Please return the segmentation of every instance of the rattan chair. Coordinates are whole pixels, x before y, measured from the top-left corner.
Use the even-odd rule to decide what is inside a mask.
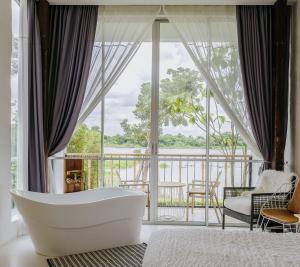
[[[260,211],[263,205],[274,196],[275,191],[268,193],[253,193],[249,196],[249,200],[250,212],[249,214],[242,213],[238,211],[228,207],[224,204],[226,199],[231,198],[242,196],[244,191],[251,191],[257,188],[254,187],[224,187],[223,201],[224,205],[223,210],[223,214],[222,229],[225,229],[225,216],[229,216],[236,219],[249,224],[251,232],[253,230],[253,226],[256,225],[260,214]],[[296,176],[292,176],[291,180],[290,178],[291,183],[294,183],[296,179]]]
[[[263,231],[268,228],[272,229],[282,227],[283,231],[286,229],[289,230],[294,230],[299,233],[300,223],[300,184],[298,181],[295,187],[291,184],[284,184],[279,188],[278,192],[274,193],[270,199],[264,203],[260,211],[260,215],[258,221],[258,225]]]

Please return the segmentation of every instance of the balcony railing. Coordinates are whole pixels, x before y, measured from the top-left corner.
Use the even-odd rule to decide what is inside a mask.
[[[252,182],[253,163],[258,161],[253,161],[251,155],[209,155],[208,161],[205,155],[194,155],[160,154],[158,157],[158,207],[161,207],[161,216],[166,218],[177,209],[178,213],[176,217],[184,217],[185,210],[184,209],[187,205],[187,194],[190,189],[198,185],[197,190],[204,191],[211,188],[206,186],[207,180],[206,172],[209,171],[208,180],[208,185],[216,183],[214,190],[216,196],[208,199],[210,207],[216,207],[216,202],[218,202],[218,208],[222,206],[223,192],[223,187],[228,186],[250,186]],[[84,188],[88,189],[100,187],[120,187],[133,188],[144,191],[148,194],[148,206],[150,197],[150,179],[149,179],[151,155],[138,153],[124,154],[110,153],[112,154],[104,154],[103,158],[98,154],[66,154],[64,158],[65,162],[74,160],[81,161],[81,164],[85,183]],[[195,198],[193,203],[195,208],[205,207],[205,198]],[[171,213],[170,208],[174,210]]]
[[[86,188],[91,188],[98,187],[102,185],[109,187],[119,186],[121,182],[130,181],[137,181],[149,182],[150,159],[150,155],[146,154],[104,154],[103,158],[104,164],[103,163],[104,171],[101,170],[101,156],[98,154],[85,154],[74,153],[70,154],[66,154],[65,159],[73,159],[82,160],[84,163],[83,167],[87,183]],[[206,155],[184,155],[162,154],[158,156],[159,181],[170,182],[184,182],[187,184],[193,182],[193,180],[206,180],[206,163],[207,165]],[[213,180],[218,170],[222,170],[221,181],[223,186],[247,186],[251,184],[252,176],[252,156],[248,155],[209,155],[209,180]]]

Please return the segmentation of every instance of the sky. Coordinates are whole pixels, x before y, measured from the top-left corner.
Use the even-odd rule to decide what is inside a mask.
[[[133,123],[137,122],[132,111],[134,110],[140,91],[141,84],[151,81],[152,55],[152,47],[150,42],[144,42],[141,46],[127,67],[106,96],[105,99],[105,135],[109,135],[122,134],[123,132],[119,122],[127,118],[129,123]],[[160,80],[167,77],[167,69],[182,67],[196,69],[194,64],[181,42],[162,42],[160,46]],[[192,126],[188,127],[175,127],[165,127],[162,132],[174,134],[181,133],[187,135],[199,136],[201,134],[197,128]],[[86,121],[87,126],[96,125],[100,126],[100,105],[89,117]]]

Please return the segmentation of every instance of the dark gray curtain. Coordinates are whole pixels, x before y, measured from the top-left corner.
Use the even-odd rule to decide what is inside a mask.
[[[50,6],[49,23],[49,52],[48,56],[49,64],[49,71],[48,92],[43,95],[42,58],[41,39],[39,26],[37,4],[36,0],[28,0],[29,45],[29,80],[28,84],[29,96],[29,112],[28,116],[29,124],[28,153],[28,186],[30,191],[47,192],[47,161],[48,157],[64,149],[71,137],[76,125],[83,100],[88,79],[97,21],[97,6]],[[48,119],[44,125],[44,117]],[[42,99],[46,96],[46,100]],[[43,127],[46,123],[47,127]]]
[[[264,168],[270,168],[272,159],[273,143],[273,134],[274,124],[272,86],[272,60],[273,38],[272,33],[273,17],[272,6],[237,6],[237,19],[239,46],[240,61],[247,107],[248,113],[253,134],[265,162]]]
[[[272,168],[278,170],[284,170],[285,161],[284,158],[284,154],[286,143],[287,132],[289,112],[288,113],[289,99],[289,90],[290,50],[290,38],[291,8],[287,4],[287,0],[277,0],[274,6],[274,10],[273,14],[274,18],[274,27],[273,36],[274,40],[273,59],[273,83],[274,105],[274,140],[273,149]]]
[[[28,32],[28,105],[29,109],[28,124],[28,188],[30,191],[45,192],[47,187],[45,169],[44,133],[43,126],[43,99],[42,76],[42,63],[41,48],[40,33],[37,12],[37,4],[35,0],[28,0],[28,23],[29,27]]]
[[[283,123],[284,127],[283,132],[284,130],[285,142],[286,140],[288,128],[289,110],[288,108],[289,102],[290,93],[289,95],[290,85],[290,81],[289,83],[290,75],[290,59],[291,39],[291,26],[292,8],[290,5],[288,8],[288,13],[286,27],[287,25],[286,32],[286,42],[284,42],[285,57],[283,61],[283,65],[285,69],[284,77],[283,77],[282,81],[285,93],[284,93],[282,101],[285,103],[284,108],[284,110],[282,110],[284,121]]]
[[[72,135],[76,125],[83,100],[88,79],[97,21],[97,6],[50,6],[49,33],[49,82],[48,105],[48,155],[51,156],[65,148],[69,141]]]

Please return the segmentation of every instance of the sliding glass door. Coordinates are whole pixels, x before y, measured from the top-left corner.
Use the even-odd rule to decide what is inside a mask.
[[[223,191],[224,186],[249,186],[251,179],[253,166],[251,152],[241,138],[237,130],[214,96],[202,74],[196,66],[182,43],[178,34],[167,20],[163,20],[154,22],[152,36],[152,78],[151,143],[150,185],[151,199],[151,221],[196,224],[220,224],[222,219]],[[233,79],[238,76],[235,72],[239,70],[237,66],[232,67],[232,74],[228,70],[228,66],[214,66],[223,73],[222,67],[226,69],[226,75]],[[211,64],[223,64],[219,54],[218,60],[211,54]],[[230,51],[222,51],[225,58]],[[231,223],[237,223],[233,219]]]
[[[152,73],[152,93],[151,132],[151,170],[150,174],[151,208],[151,220],[160,222],[201,224],[208,223],[208,208],[207,203],[208,195],[207,191],[208,163],[207,123],[208,118],[207,107],[209,103],[207,99],[208,89],[200,74],[171,24],[164,20],[155,22],[153,26]]]
[[[158,207],[157,212],[159,221],[173,221],[205,223],[205,202],[206,190],[205,186],[206,168],[206,93],[207,89],[201,78],[199,73],[192,60],[171,24],[167,22],[160,22],[160,36],[159,43],[160,47],[159,56],[159,81],[158,134]]]
[[[251,153],[241,138],[237,130],[212,93],[205,79],[193,61],[172,24],[164,19],[155,21],[151,31],[121,75],[98,106],[98,126],[87,122],[86,126],[91,132],[98,131],[96,136],[90,135],[99,139],[97,150],[91,143],[91,149],[97,153],[95,160],[98,160],[98,182],[96,186],[129,188],[144,191],[147,195],[147,208],[143,219],[153,222],[207,225],[221,223],[224,186],[248,186],[252,178],[253,163]],[[222,55],[217,58],[211,58],[211,64],[222,64]],[[228,73],[228,67],[224,64],[219,68],[221,73]],[[228,51],[222,51],[224,57],[228,56]],[[232,70],[236,72],[238,68],[234,66]],[[233,72],[232,79],[238,76]],[[88,161],[86,155],[84,161]]]

